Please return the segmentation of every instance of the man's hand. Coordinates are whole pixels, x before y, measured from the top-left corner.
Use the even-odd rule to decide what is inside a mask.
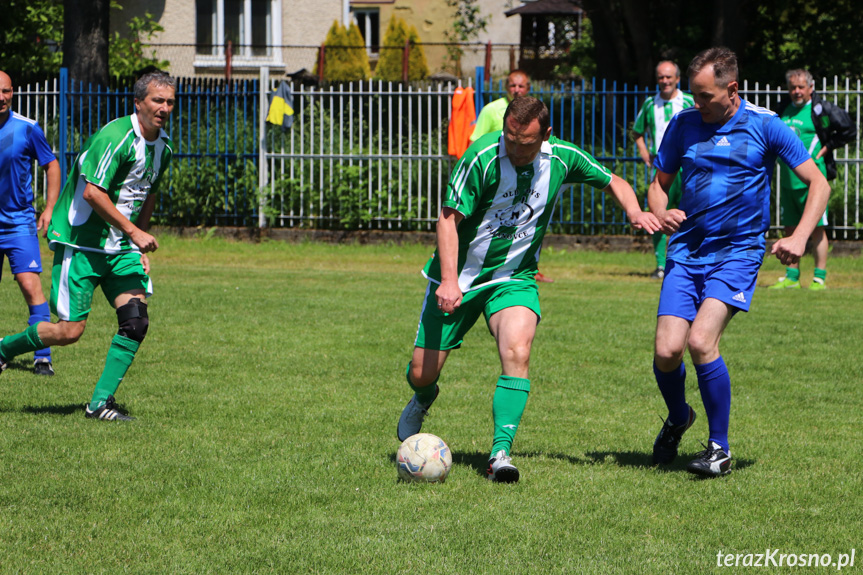
[[[463,295],[458,285],[457,281],[442,281],[435,293],[439,309],[444,313],[452,313],[460,306]]]
[[[643,230],[651,234],[660,230],[661,228],[661,224],[657,218],[652,213],[640,211],[636,213],[630,220],[632,227],[636,229]]]
[[[682,222],[686,220],[686,215],[682,210],[676,209],[671,209],[664,212],[659,219],[662,233],[670,235],[678,231]]]
[[[158,249],[158,244],[155,238],[151,235],[139,229],[137,229],[130,233],[130,240],[139,248],[142,253],[152,252]]]
[[[140,261],[146,274],[149,274],[150,269],[150,265],[148,256],[142,252],[141,256]]]
[[[50,224],[51,219],[52,215],[52,211],[46,208],[40,215],[37,221],[37,232],[40,231],[42,232],[42,237],[47,237],[47,231]]]
[[[798,234],[793,234],[791,236],[777,240],[771,248],[771,254],[775,254],[782,264],[787,265],[798,263],[805,250],[808,237],[794,237]]]

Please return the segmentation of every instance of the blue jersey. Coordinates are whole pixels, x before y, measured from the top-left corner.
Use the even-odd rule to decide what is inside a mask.
[[[5,123],[0,128],[0,236],[36,235],[35,209],[33,205],[32,174],[32,161],[36,160],[40,166],[45,166],[56,159],[48,143],[42,130],[36,122],[20,115],[15,112],[11,112]]]
[[[684,110],[674,117],[668,127],[654,164],[658,170],[672,175],[681,169],[683,192],[679,207],[688,217],[669,239],[667,259],[686,264],[698,265],[719,262],[730,258],[762,261],[765,250],[765,234],[770,224],[770,179],[777,156],[794,168],[811,158],[803,144],[775,113],[741,100],[739,109],[729,121],[722,125],[705,123],[696,108]]]

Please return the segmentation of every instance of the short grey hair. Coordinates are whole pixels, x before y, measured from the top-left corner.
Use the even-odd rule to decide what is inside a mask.
[[[153,71],[145,74],[138,79],[134,86],[134,98],[142,102],[147,96],[151,83],[157,86],[164,86],[172,88],[176,93],[176,79],[165,72],[159,71]]]
[[[680,78],[681,74],[681,72],[680,68],[676,62],[669,60],[662,60],[657,64],[656,69],[658,71],[659,66],[663,64],[671,64],[675,69],[675,74],[677,78]]]
[[[804,69],[791,69],[786,72],[785,76],[787,85],[791,83],[792,79],[798,76],[803,76],[808,86],[814,87],[814,79],[812,75],[808,70]]]

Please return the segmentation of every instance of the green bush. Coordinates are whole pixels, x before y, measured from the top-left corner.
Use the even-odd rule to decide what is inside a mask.
[[[403,47],[407,41],[410,45],[408,67],[408,81],[414,81],[421,80],[427,77],[429,73],[425,55],[422,46],[418,45],[419,36],[415,27],[407,24],[400,18],[393,16],[385,34],[375,75],[376,78],[386,81],[402,81]]]
[[[371,74],[370,66],[364,42],[358,28],[352,23],[348,29],[335,20],[328,33],[324,43],[324,79],[329,82],[349,82],[366,80]],[[314,73],[318,74],[318,64],[316,64]]]

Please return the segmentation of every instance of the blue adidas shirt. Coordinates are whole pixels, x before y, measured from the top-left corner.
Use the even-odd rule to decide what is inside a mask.
[[[48,143],[42,130],[36,122],[20,115],[15,112],[11,112],[5,123],[0,128],[0,236],[33,235],[37,234],[32,182],[32,161],[36,160],[40,166],[45,166],[56,159]]]
[[[670,237],[666,259],[685,264],[698,265],[719,262],[730,258],[762,261],[765,250],[765,234],[770,224],[770,179],[777,155],[790,166],[797,167],[810,157],[802,143],[775,113],[742,100],[733,118],[722,125],[705,123],[697,109],[691,108],[678,113],[668,126],[654,165],[658,170],[672,175],[682,169],[683,194],[679,207],[688,216],[677,232]]]

